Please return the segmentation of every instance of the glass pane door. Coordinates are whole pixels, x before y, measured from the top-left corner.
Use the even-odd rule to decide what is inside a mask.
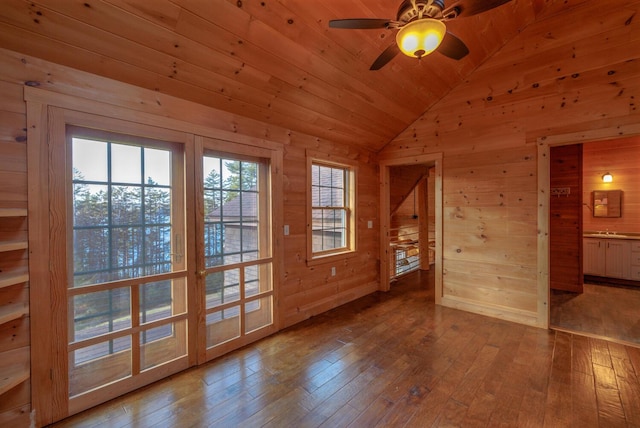
[[[181,145],[70,127],[68,131],[68,146],[71,156],[68,191],[70,195],[68,239],[69,245],[69,274],[67,290],[68,317],[68,397],[71,409],[80,409],[148,382],[154,370],[164,373],[187,367],[187,335],[188,322],[183,173],[184,157]]]
[[[204,343],[207,360],[272,332],[274,327],[274,296],[272,270],[271,225],[268,160],[242,157],[205,150],[202,161],[203,199],[202,204],[203,210],[201,234],[203,253],[200,261],[205,315]]]

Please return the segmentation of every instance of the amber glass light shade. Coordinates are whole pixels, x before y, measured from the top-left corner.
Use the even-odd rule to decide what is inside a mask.
[[[446,32],[445,24],[438,20],[428,18],[424,18],[408,23],[399,30],[396,36],[397,45],[404,54],[411,57],[418,58],[429,54],[438,48]]]

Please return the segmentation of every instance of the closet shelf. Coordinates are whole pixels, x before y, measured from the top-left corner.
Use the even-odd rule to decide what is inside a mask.
[[[11,208],[0,208],[0,217],[26,217],[27,215],[27,209]]]
[[[8,305],[0,306],[0,325],[2,325],[9,322],[20,318],[28,314],[28,308],[23,304],[14,304]]]
[[[19,385],[30,378],[29,347],[20,348],[9,350],[4,352],[0,352],[0,360],[2,363],[0,366],[0,397],[5,393]]]
[[[8,241],[6,242],[0,242],[0,252],[5,252],[17,250],[26,249],[28,248],[28,242],[26,241]]]
[[[28,281],[29,277],[28,273],[4,272],[6,273],[0,273],[0,288],[2,288],[21,283]]]

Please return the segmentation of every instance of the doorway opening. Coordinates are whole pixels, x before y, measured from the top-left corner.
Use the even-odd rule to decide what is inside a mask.
[[[439,303],[442,295],[442,179],[441,166],[442,154],[432,154],[415,157],[381,161],[380,222],[381,249],[380,254],[381,290],[388,291],[394,281],[410,272],[434,270],[435,294],[434,302]]]
[[[555,288],[554,267],[561,269],[552,254],[550,258],[549,323],[551,328],[619,342],[636,346],[640,345],[640,313],[636,310],[640,304],[640,195],[637,184],[640,180],[640,168],[636,165],[640,152],[640,136],[583,143],[580,201],[577,213],[583,218],[571,239],[579,242],[580,288],[584,285],[580,291]],[[615,215],[602,216],[602,198],[593,196],[618,190],[622,192],[620,211],[613,210]],[[554,232],[566,219],[554,214],[551,200],[549,220],[552,246]],[[553,155],[550,162],[551,198],[562,197],[554,195],[554,168]],[[609,172],[614,178],[611,182],[606,182],[602,177]],[[559,144],[564,148],[578,147],[574,144],[567,145]],[[568,247],[567,252],[575,251]]]

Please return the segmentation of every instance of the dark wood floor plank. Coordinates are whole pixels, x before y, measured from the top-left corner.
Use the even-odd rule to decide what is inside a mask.
[[[449,426],[453,427],[462,426],[462,422],[468,410],[468,406],[454,399],[450,398],[443,407],[433,425],[439,427],[444,427]]]
[[[517,426],[519,415],[523,400],[523,396],[521,394],[517,395],[507,394],[501,394],[495,399],[499,404],[491,415],[491,418],[487,426],[506,427],[513,427]]]
[[[394,362],[370,383],[367,387],[360,390],[349,400],[348,404],[352,407],[361,411],[365,411],[375,401],[383,394],[384,390],[391,385],[396,385],[395,381],[402,376],[403,372],[409,368],[410,364],[406,355],[403,356]],[[391,402],[385,399],[384,402]]]
[[[520,428],[535,428],[544,426],[544,423],[546,411],[546,394],[532,389],[529,389],[524,395],[518,415],[516,426]]]
[[[624,379],[619,379],[618,383],[620,391],[620,396],[625,416],[625,418],[629,424],[635,427],[640,427],[640,387],[637,381],[633,382],[630,382]]]
[[[547,392],[547,399],[545,407],[545,412],[544,427],[562,427],[571,425],[572,415],[568,410],[571,409],[571,395],[567,392],[571,389],[567,384],[559,381],[550,381]]]
[[[499,352],[499,349],[492,345],[486,345],[481,349],[473,363],[469,367],[462,381],[456,386],[456,390],[452,394],[452,399],[468,407],[475,397],[477,391],[485,379],[488,371]]]
[[[348,404],[346,404],[334,413],[331,417],[327,419],[322,423],[318,425],[307,425],[308,427],[314,426],[318,426],[321,428],[328,428],[343,427],[347,426],[360,415],[361,412],[359,410],[355,409]],[[304,427],[305,425],[299,425],[300,427]]]
[[[592,363],[600,366],[607,367],[613,367],[609,350],[608,342],[604,340],[595,338],[588,338],[591,345]]]
[[[610,427],[626,426],[625,414],[618,390],[600,387],[596,387],[596,392],[598,404],[598,410],[600,425],[603,426],[612,426]]]
[[[550,381],[560,382],[569,386],[570,382],[572,369],[572,338],[571,334],[562,332],[556,332],[556,340],[553,353],[550,377]]]
[[[574,412],[573,417],[576,425],[585,426],[592,426],[597,425],[598,418],[596,390],[596,382],[594,376],[580,372],[580,371],[572,373],[571,395],[572,393],[572,405],[574,409],[579,409],[579,412]]]
[[[296,427],[413,427],[448,426],[475,427],[640,427],[640,349],[596,339],[519,325],[433,304],[433,271],[400,278],[388,293],[376,293],[315,317],[209,363],[183,372],[58,423],[55,427]]]
[[[378,396],[378,398],[373,401],[368,408],[361,412],[359,416],[348,425],[349,428],[370,427],[375,426],[378,422],[389,410],[393,404],[382,396]]]
[[[583,373],[587,375],[593,375],[592,362],[591,346],[588,338],[584,336],[581,336],[573,335],[572,371],[574,372]]]
[[[494,412],[498,404],[495,395],[481,390],[477,392],[477,393],[468,408],[461,425],[467,427],[482,427],[487,426],[491,418],[492,413]]]

